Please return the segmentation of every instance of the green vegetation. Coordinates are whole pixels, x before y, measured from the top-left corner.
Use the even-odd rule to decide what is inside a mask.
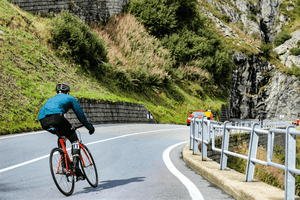
[[[285,182],[285,171],[271,166],[267,166],[256,164],[255,167],[254,178],[279,188],[284,189]],[[237,171],[246,174],[247,161],[243,159],[229,155],[228,160],[228,167],[236,170]],[[284,150],[281,146],[277,144],[274,148],[273,162],[283,165],[285,164],[285,154]],[[248,145],[244,144],[234,149],[234,152],[247,156],[249,150]],[[267,155],[267,150],[262,147],[258,147],[257,155],[257,159],[261,160],[266,161]],[[296,168],[299,169],[300,167],[300,150],[298,146],[300,142],[300,138],[298,136],[297,140],[296,159]],[[296,174],[296,183],[295,194],[300,196],[300,176]]]
[[[292,55],[296,56],[300,55],[300,49],[298,47],[294,47],[290,49],[290,51],[292,54]]]
[[[253,15],[247,15],[246,17],[254,22],[258,23],[257,22],[257,20],[255,16]]]
[[[300,68],[293,63],[292,64],[292,68],[291,69],[289,68],[286,69],[285,73],[288,75],[293,75],[299,78],[300,78]]]
[[[296,56],[300,55],[300,47],[299,49],[300,44],[300,40],[298,40],[297,43],[297,47],[294,47],[290,49],[291,54],[295,56]]]
[[[264,57],[268,59],[269,58],[270,58],[271,53],[272,49],[273,49],[271,44],[269,43],[262,42],[260,46],[260,50],[262,51]]]
[[[150,111],[158,122],[185,124],[188,113],[194,110],[204,110],[211,109],[218,118],[221,106],[226,100],[222,89],[212,81],[212,75],[206,70],[187,63],[177,65],[169,50],[165,48],[161,41],[149,34],[142,24],[129,14],[124,14],[110,20],[105,24],[94,24],[89,27],[76,18],[65,12],[55,17],[51,16],[45,17],[28,13],[5,1],[0,1],[0,92],[0,134],[7,134],[41,129],[37,116],[40,108],[47,99],[55,95],[54,86],[59,82],[65,82],[71,84],[71,95],[80,98],[85,98],[97,101],[115,102],[120,101],[144,104]],[[67,20],[72,26],[66,25]],[[95,66],[95,57],[98,61]],[[194,63],[201,62],[195,59]]]
[[[289,33],[283,30],[284,31],[282,31],[275,37],[274,41],[274,45],[275,47],[279,46],[284,43],[284,42],[292,37]]]
[[[104,62],[108,62],[107,53],[104,41],[91,31],[89,27],[82,23],[78,17],[75,17],[67,11],[63,11],[60,16],[56,17],[53,22],[53,28],[50,32],[52,37],[52,41],[50,41],[57,52],[63,57],[74,59],[75,62],[81,64],[85,68],[90,68],[94,72],[98,70],[98,65],[96,58]]]
[[[129,3],[127,10],[137,18],[146,28],[152,35],[160,39],[163,46],[169,50],[173,58],[176,62],[173,68],[175,68],[181,65],[192,65],[205,70],[212,74],[213,80],[216,84],[225,86],[226,88],[230,87],[231,80],[229,75],[232,69],[233,62],[224,45],[220,36],[214,31],[209,29],[204,25],[208,23],[197,8],[197,0],[179,0],[175,1],[161,0],[134,0]],[[223,93],[226,97],[229,94]]]
[[[281,2],[279,8],[279,13],[284,15],[288,17],[289,19],[289,23],[285,25],[284,29],[291,33],[292,32],[298,29],[299,29],[299,23],[300,5],[298,0],[294,0],[290,1],[289,0],[285,0]]]

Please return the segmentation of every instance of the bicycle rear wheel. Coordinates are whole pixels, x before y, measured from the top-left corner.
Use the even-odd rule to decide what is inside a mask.
[[[82,170],[89,184],[94,188],[98,186],[98,178],[97,169],[94,161],[92,156],[90,152],[86,146],[82,144],[84,148],[85,149],[81,149],[81,168],[84,170]]]
[[[71,195],[73,193],[75,184],[74,175],[71,174],[65,170],[64,171],[62,165],[62,161],[64,158],[64,151],[58,148],[53,148],[50,154],[50,168],[53,179],[57,187],[61,193],[67,196]]]

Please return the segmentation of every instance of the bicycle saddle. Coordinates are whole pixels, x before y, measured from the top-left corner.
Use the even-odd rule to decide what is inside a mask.
[[[57,130],[55,127],[51,126],[46,130],[49,131],[51,133],[56,134]]]
[[[56,134],[60,139],[64,139],[65,137],[66,136],[61,136],[59,133],[57,128],[52,126],[51,126],[46,130],[53,134]]]

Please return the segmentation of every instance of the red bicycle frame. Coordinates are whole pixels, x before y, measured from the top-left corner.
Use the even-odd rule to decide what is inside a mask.
[[[87,154],[84,147],[83,146],[79,140],[79,145],[83,152],[84,152],[90,163],[90,165],[94,165],[93,164],[90,159],[90,158]],[[86,167],[86,165],[83,159],[82,154],[80,154],[81,159],[83,167]]]
[[[71,163],[71,160],[67,152],[65,144],[65,139],[61,138],[63,139],[59,139],[59,142],[65,155],[66,155],[64,159],[65,159],[66,169],[68,171],[73,175],[75,176],[75,174],[71,171],[73,170],[69,169],[68,163]],[[79,143],[79,145],[82,150],[88,159],[90,165],[94,165],[93,164],[80,141],[78,141]],[[82,154],[80,154],[82,165],[83,163],[83,167],[86,167],[86,164],[83,159]],[[59,168],[61,164],[62,155],[61,154],[59,164],[57,169],[57,173],[59,172]]]
[[[59,142],[61,146],[63,151],[64,151],[65,157],[64,156],[65,161],[66,169],[69,173],[75,176],[75,174],[71,171],[73,170],[69,169],[68,162],[68,160],[70,164],[71,162],[71,160],[68,154],[66,149],[65,142],[66,139],[62,138],[63,139],[59,139]],[[61,164],[62,156],[61,154],[59,164],[57,169],[57,173],[59,172],[59,168]]]

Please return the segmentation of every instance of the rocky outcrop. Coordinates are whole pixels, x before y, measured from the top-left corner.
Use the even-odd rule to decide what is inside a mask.
[[[224,14],[228,16],[230,16],[231,20],[235,23],[240,19],[240,17],[237,11],[233,8],[232,7],[229,3],[225,2],[210,2],[213,4]]]
[[[294,76],[288,76],[281,72],[276,72],[269,84],[264,88],[264,92],[266,97],[265,102],[265,110],[269,119],[274,118],[278,118],[280,114],[285,116],[285,119],[290,120],[296,120],[300,113],[300,109],[299,105],[300,101],[300,82],[298,78]]]
[[[235,65],[232,75],[232,85],[230,91],[230,100],[229,98],[230,114],[230,118],[240,118],[241,116],[244,118],[258,118],[259,114],[263,113],[266,119],[279,119],[279,115],[284,115],[284,119],[289,120],[296,120],[300,113],[300,82],[298,78],[294,76],[289,76],[279,71],[272,65],[269,62],[261,60],[258,55],[254,55],[249,58],[239,53],[233,53],[233,58]]]
[[[221,13],[230,17],[231,21],[235,23],[241,23],[243,26],[243,31],[252,36],[258,39],[264,40],[266,42],[273,42],[276,35],[280,32],[282,27],[290,19],[283,15],[279,15],[279,7],[281,0],[260,0],[256,3],[250,3],[250,1],[244,0],[230,0],[231,4],[224,2],[209,0],[206,1],[210,4],[213,4],[219,11]],[[279,23],[275,23],[277,19],[279,19]]]
[[[280,56],[279,58],[284,65],[290,68],[292,68],[293,63],[294,64],[299,67],[300,67],[300,56],[295,56],[290,53],[290,49],[294,47],[297,47],[297,43],[299,39],[300,41],[300,29],[291,34],[292,38],[291,38],[283,43],[283,44],[275,48],[274,51],[276,51]]]
[[[237,35],[234,30],[233,30],[228,26],[223,23],[217,18],[213,16],[213,14],[207,11],[203,8],[202,7],[201,12],[204,14],[214,22],[216,27],[222,31],[225,38],[226,37],[236,37]]]
[[[254,55],[247,57],[240,53],[232,52],[235,65],[232,72],[232,85],[230,89],[229,110],[230,114],[230,118],[246,118],[257,119],[261,113],[268,119],[277,119],[283,115],[285,120],[296,120],[300,114],[300,107],[298,103],[300,102],[300,82],[298,78],[294,76],[290,76],[277,70],[275,66],[271,65],[268,61],[261,60],[259,55]],[[249,34],[268,42],[272,42],[275,36],[280,32],[282,27],[289,21],[288,17],[279,13],[279,7],[281,0],[260,0],[256,3],[251,3],[245,0],[231,0],[231,3],[209,0],[207,2],[215,6],[222,14],[230,17],[231,21],[237,24],[242,24],[243,30]],[[290,68],[294,65],[300,67],[300,56],[293,56],[290,52],[290,48],[297,47],[297,43],[300,38],[300,29],[291,34],[292,38],[288,40],[274,50],[280,55],[281,62],[285,65]],[[237,34],[232,29],[217,18],[211,13],[202,8],[202,12],[215,23],[215,26],[220,29],[225,37],[237,37]],[[288,9],[294,9],[292,5]]]
[[[261,60],[258,55],[254,55],[249,58],[240,53],[233,53],[233,60],[235,64],[232,74],[232,85],[230,91],[230,98],[229,102],[230,110],[230,118],[240,118],[241,116],[244,118],[257,118],[261,112],[265,112],[266,105],[264,101],[266,97],[265,92],[260,89],[264,87],[268,84],[271,77],[274,72],[274,68],[271,64],[266,61]]]
[[[270,42],[274,41],[274,38],[277,34],[277,32],[275,28],[276,26],[276,19],[280,18],[279,17],[278,15],[279,11],[279,5],[282,0],[259,0],[259,2],[258,3],[261,11],[260,22],[261,29],[265,34],[265,40],[266,42]]]

